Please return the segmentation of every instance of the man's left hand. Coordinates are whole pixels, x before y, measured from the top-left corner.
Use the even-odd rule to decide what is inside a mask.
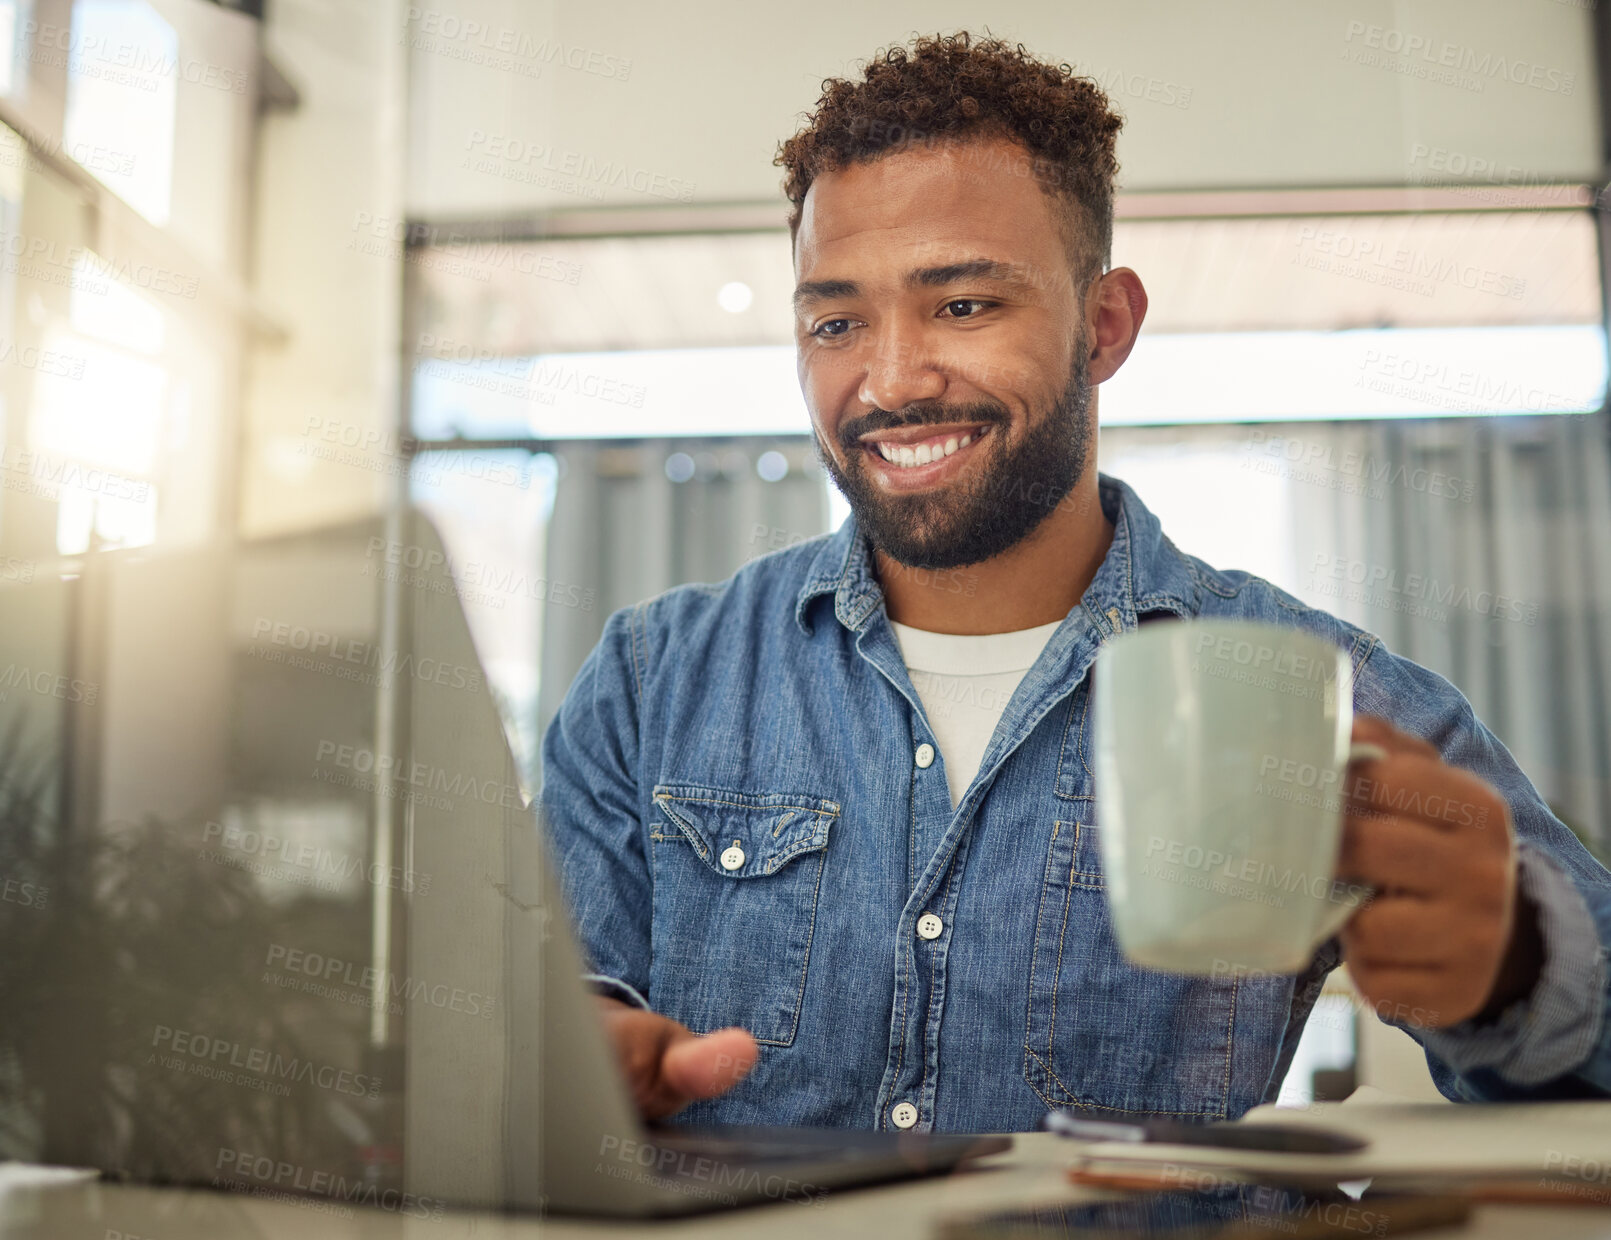
[[[1543,959],[1534,909],[1519,902],[1510,810],[1498,792],[1478,776],[1446,764],[1434,746],[1378,717],[1362,716],[1354,721],[1353,740],[1381,746],[1387,757],[1351,763],[1345,782],[1346,816],[1338,873],[1349,880],[1374,887],[1377,893],[1346,925],[1340,935],[1350,974],[1359,990],[1383,1018],[1429,1028],[1448,1027],[1475,1016],[1490,1017],[1531,991]]]

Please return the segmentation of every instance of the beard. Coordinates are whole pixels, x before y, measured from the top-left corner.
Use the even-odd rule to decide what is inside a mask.
[[[1012,423],[1007,408],[995,400],[945,405],[930,403],[910,406],[899,415],[879,410],[843,423],[838,435],[848,463],[842,468],[816,439],[817,456],[851,508],[859,526],[874,546],[905,567],[944,571],[989,560],[1025,540],[1072,490],[1085,471],[1092,439],[1088,416],[1091,394],[1083,339],[1064,390],[1045,415],[1029,425],[1015,445],[1008,434]],[[972,465],[968,480],[920,494],[886,494],[874,482],[859,436],[875,431],[918,425],[942,425],[962,422],[987,424],[989,431],[971,450],[983,456]]]

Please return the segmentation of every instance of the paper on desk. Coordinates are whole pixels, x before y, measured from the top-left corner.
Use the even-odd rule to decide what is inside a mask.
[[[1277,1172],[1337,1180],[1389,1177],[1499,1176],[1593,1181],[1611,1188],[1611,1102],[1458,1104],[1384,1101],[1379,1093],[1339,1103],[1318,1103],[1303,1108],[1262,1106],[1248,1113],[1243,1122],[1325,1127],[1360,1137],[1371,1143],[1361,1152],[1334,1155],[1298,1155],[1196,1146],[1105,1142],[1078,1143],[1081,1160],[1150,1168],[1163,1164],[1256,1174]]]

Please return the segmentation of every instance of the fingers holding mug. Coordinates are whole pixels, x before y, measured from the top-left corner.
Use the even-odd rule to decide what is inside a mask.
[[[1357,986],[1374,1003],[1424,1009],[1414,1023],[1432,1027],[1456,1023],[1482,1010],[1493,990],[1510,941],[1516,885],[1509,810],[1499,792],[1476,775],[1448,764],[1434,746],[1379,719],[1360,718],[1353,729],[1356,745],[1377,745],[1386,756],[1362,758],[1350,764],[1339,869],[1355,881],[1372,885],[1380,895],[1342,929],[1342,946]]]

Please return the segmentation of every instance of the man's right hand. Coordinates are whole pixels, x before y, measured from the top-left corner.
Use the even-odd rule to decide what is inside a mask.
[[[751,1033],[739,1028],[722,1029],[698,1036],[676,1021],[607,997],[596,995],[601,1017],[643,1118],[655,1120],[678,1111],[691,1102],[723,1094],[749,1073],[759,1055],[758,1047]]]

